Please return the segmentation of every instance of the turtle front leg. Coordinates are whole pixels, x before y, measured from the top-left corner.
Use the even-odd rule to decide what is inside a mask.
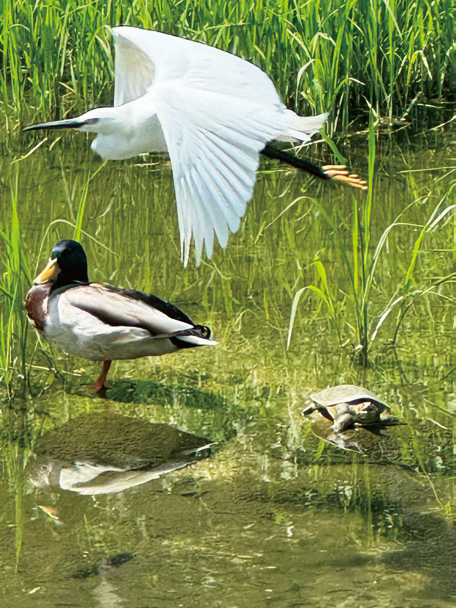
[[[96,382],[93,387],[94,392],[99,392],[106,388],[105,385],[106,378],[112,362],[111,360],[107,360],[103,362],[103,364],[102,369],[98,378]]]
[[[354,416],[350,412],[346,412],[336,418],[333,426],[335,434],[340,433],[353,426],[354,422]]]
[[[321,407],[317,409],[321,415],[331,422],[335,421],[334,420],[334,417],[331,415],[327,408],[323,407]]]

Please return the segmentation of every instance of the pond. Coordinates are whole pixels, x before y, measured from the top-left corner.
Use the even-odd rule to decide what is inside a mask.
[[[15,195],[23,245],[32,278],[42,269],[55,242],[74,236],[74,226],[80,220],[91,280],[152,292],[182,308],[196,322],[210,326],[219,345],[162,357],[113,362],[104,399],[90,391],[101,365],[64,354],[39,340],[31,327],[26,342],[26,379],[17,368],[7,392],[2,384],[1,438],[2,444],[0,594],[2,606],[126,606],[130,608],[279,606],[284,607],[434,607],[456,605],[455,492],[454,282],[448,279],[454,265],[454,132],[436,127],[444,118],[436,120],[423,118],[419,134],[408,128],[378,129],[370,222],[366,227],[367,193],[324,184],[272,162],[262,163],[255,191],[240,228],[223,251],[217,245],[212,259],[182,268],[171,167],[167,160],[153,156],[126,162],[101,162],[82,134],[10,137],[3,145],[1,189],[2,231],[10,231],[11,202]],[[349,431],[349,444],[331,441],[330,424],[315,414],[308,419],[302,415],[312,391],[343,383],[363,385],[378,394],[404,424],[373,433],[361,428]],[[337,144],[359,175],[368,176],[368,132],[360,132]],[[376,260],[364,302],[360,285]],[[315,147],[300,153],[317,158],[324,152]],[[295,294],[303,289],[290,327]],[[152,463],[163,468],[149,475]]]

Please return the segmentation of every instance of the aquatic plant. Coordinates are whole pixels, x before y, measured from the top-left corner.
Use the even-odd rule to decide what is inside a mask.
[[[6,388],[6,395],[11,399],[18,390],[23,390],[33,361],[33,352],[28,346],[27,338],[29,326],[24,308],[25,295],[32,283],[29,263],[32,252],[36,257],[36,268],[42,261],[42,252],[49,248],[48,243],[53,242],[55,230],[62,230],[64,234],[78,240],[83,236],[103,247],[105,247],[82,229],[90,182],[99,172],[103,165],[88,175],[84,182],[80,185],[77,179],[74,184],[69,182],[62,167],[62,177],[67,205],[73,221],[57,218],[50,222],[44,231],[41,241],[27,244],[22,232],[19,210],[20,206],[19,197],[20,188],[19,171],[20,162],[15,162],[6,179],[9,183],[9,208],[5,208],[0,228],[0,241],[3,245],[0,249],[0,379]],[[44,352],[50,369],[56,372],[55,361],[47,346],[41,349],[42,344],[39,342],[31,346],[32,349],[39,348]]]
[[[25,0],[4,0],[0,28],[0,90],[6,112],[24,121],[39,116],[46,119],[84,110],[92,105],[111,102],[113,66],[110,34],[106,26],[125,24],[157,30],[198,40],[235,53],[256,63],[271,76],[285,102],[301,113],[316,113],[330,109],[335,128],[346,130],[352,119],[367,113],[369,103],[379,116],[387,116],[390,121],[403,115],[421,96],[441,99],[452,94],[456,78],[454,56],[454,7],[450,0],[438,0],[434,2],[397,0],[392,1],[366,0],[299,3],[295,1],[267,0],[227,3],[211,0],[172,3],[162,0],[152,3],[122,0],[115,3],[106,3],[99,0],[82,5],[76,0],[30,3]]]
[[[18,216],[18,172],[16,169],[12,175],[10,187],[10,216],[0,228],[0,238],[3,245],[0,256],[2,260],[3,271],[0,277],[0,298],[3,302],[0,311],[0,380],[4,382],[8,395],[12,396],[14,381],[18,379],[24,380],[26,376],[26,353],[27,331],[28,325],[24,314],[23,303],[25,292],[25,283],[31,284],[30,275],[24,249],[24,244]]]
[[[422,202],[423,197],[407,206],[383,231],[377,243],[373,245],[371,224],[374,200],[374,173],[376,150],[373,112],[371,114],[369,133],[369,154],[368,158],[369,192],[361,213],[358,200],[353,196],[351,232],[348,238],[342,232],[337,219],[327,213],[323,204],[315,201],[322,215],[331,227],[335,245],[340,254],[338,272],[342,267],[348,289],[340,291],[332,285],[334,278],[330,276],[318,252],[312,261],[317,279],[315,284],[303,286],[294,294],[290,316],[287,345],[290,345],[295,320],[301,298],[308,292],[313,292],[325,307],[328,316],[333,322],[341,345],[351,344],[356,358],[366,366],[371,347],[385,321],[393,311],[397,311],[397,321],[390,340],[394,345],[400,327],[406,314],[417,299],[432,295],[444,298],[452,297],[441,292],[441,285],[456,281],[456,273],[452,272],[432,279],[425,277],[416,278],[415,273],[419,252],[425,237],[450,219],[456,206],[450,203],[456,186],[455,182],[438,202],[426,222],[420,226],[403,220],[407,210],[417,202]],[[412,234],[418,230],[409,258],[404,263],[404,272],[393,288],[389,283],[387,293],[383,295],[383,301],[379,301],[379,292],[371,293],[380,272],[381,257],[385,254],[391,232],[402,227]],[[426,200],[431,198],[429,193]]]

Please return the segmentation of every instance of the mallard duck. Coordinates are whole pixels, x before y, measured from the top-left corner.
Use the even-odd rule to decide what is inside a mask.
[[[37,330],[50,342],[61,350],[90,360],[103,361],[103,367],[93,389],[97,392],[105,388],[105,382],[112,360],[137,358],[147,356],[159,356],[187,348],[218,344],[210,338],[211,332],[208,327],[194,324],[189,317],[175,306],[153,295],[103,284],[89,282],[87,258],[83,248],[79,242],[72,240],[62,240],[53,247],[49,263],[35,280],[26,297],[25,306],[28,315]]]

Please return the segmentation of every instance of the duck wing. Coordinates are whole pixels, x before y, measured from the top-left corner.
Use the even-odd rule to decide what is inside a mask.
[[[267,142],[284,133],[295,115],[285,109],[272,82],[267,75],[254,65],[236,56],[206,45],[156,32],[127,27],[118,27],[113,29],[116,37],[116,68],[115,103],[124,103],[144,94],[155,111],[162,128],[172,165],[177,204],[183,264],[188,263],[191,240],[194,240],[197,263],[199,263],[204,243],[208,257],[212,255],[214,232],[222,247],[226,247],[229,230],[236,231],[245,212],[247,202],[252,196],[259,160],[259,154]],[[128,66],[127,51],[129,58],[136,53],[135,66],[143,62],[137,72]],[[117,65],[121,66],[117,74]]]
[[[95,317],[107,325],[114,326],[135,327],[145,329],[154,337],[160,338],[197,334],[201,326],[195,326],[187,316],[174,306],[158,298],[139,292],[124,290],[107,285],[94,283],[87,285],[73,286],[60,295],[64,298],[64,305],[77,308]]]
[[[135,290],[129,290],[117,288],[109,286],[111,290],[117,291],[124,294],[129,297],[141,301],[154,308],[175,319],[191,325],[194,325],[193,321],[182,311],[172,304],[152,294],[147,294],[143,292]]]

